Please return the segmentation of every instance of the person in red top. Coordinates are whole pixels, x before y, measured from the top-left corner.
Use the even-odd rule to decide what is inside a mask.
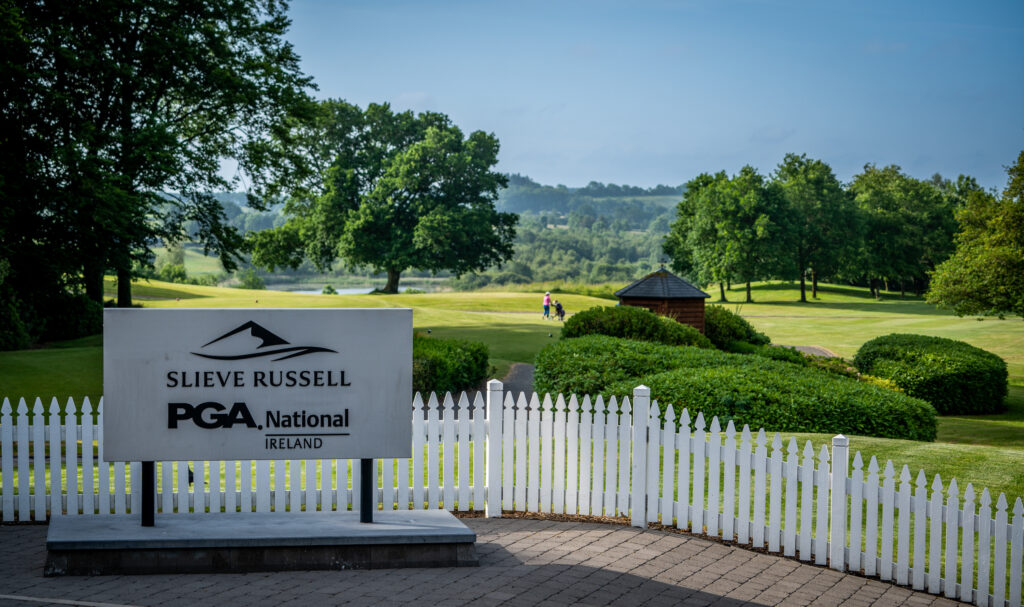
[[[550,292],[546,292],[543,301],[543,319],[550,319],[550,309],[551,301]]]

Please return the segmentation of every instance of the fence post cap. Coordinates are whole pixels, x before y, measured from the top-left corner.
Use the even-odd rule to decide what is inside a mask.
[[[635,387],[633,391],[634,397],[650,397],[650,389],[646,386],[640,385]]]
[[[493,390],[495,391],[503,389],[503,384],[500,380],[496,379],[492,379],[487,382],[487,386],[488,390]]]
[[[840,434],[832,437],[832,445],[835,447],[847,447],[849,444],[849,440],[845,435]]]

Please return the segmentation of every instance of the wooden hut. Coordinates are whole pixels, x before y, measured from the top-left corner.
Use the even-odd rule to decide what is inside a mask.
[[[615,293],[622,305],[642,307],[660,315],[672,318],[681,323],[691,325],[703,333],[705,328],[704,319],[705,300],[709,295],[685,280],[676,276],[663,267]]]

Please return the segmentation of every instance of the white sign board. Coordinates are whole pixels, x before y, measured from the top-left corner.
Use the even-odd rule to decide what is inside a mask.
[[[103,454],[106,461],[364,458],[406,458],[411,456],[412,314],[411,309],[194,309],[186,310],[108,309],[104,311],[104,399]]]

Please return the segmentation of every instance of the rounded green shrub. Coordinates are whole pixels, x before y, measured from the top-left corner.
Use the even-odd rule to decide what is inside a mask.
[[[766,345],[770,343],[770,338],[766,335],[757,331],[747,320],[721,306],[709,305],[705,307],[705,323],[704,334],[717,349],[728,351],[740,348],[739,344]]]
[[[474,388],[486,377],[489,366],[489,353],[486,344],[462,340],[432,338],[416,333],[413,339],[413,391],[422,393],[435,392],[455,392]]]
[[[657,315],[646,309],[633,306],[610,306],[592,308],[578,313],[566,320],[563,326],[561,335],[562,339],[583,337],[589,335],[602,335],[679,346],[688,345],[703,348],[712,348],[712,343],[694,327],[682,324],[672,319]]]
[[[599,335],[593,335],[560,341],[544,347],[535,358],[534,387],[539,392],[555,392],[583,394],[596,394],[602,392],[609,383],[651,373],[658,372],[700,360],[706,361],[723,354],[711,349],[703,350],[698,348],[678,347]],[[707,357],[697,359],[695,352],[705,353]]]
[[[1008,373],[1005,361],[996,355],[961,341],[913,334],[891,334],[868,341],[860,349],[852,362],[863,373],[889,380],[909,395],[926,400],[932,404],[940,414],[977,414],[998,412],[1005,409]]]
[[[653,397],[663,408],[671,404],[678,411],[686,407],[693,417],[700,410],[706,417],[719,416],[720,420],[778,431],[840,433],[918,440],[934,440],[936,433],[935,409],[926,402],[888,389],[812,368],[760,357],[686,347],[682,348],[601,336],[592,336],[558,342],[543,349],[536,358],[535,387],[536,391],[585,394],[628,395],[636,385],[644,384],[651,388]]]
[[[884,388],[806,368],[802,369],[783,363],[762,359],[764,366],[728,366],[705,368],[682,368],[610,385],[605,392],[612,394],[628,394],[637,383],[650,386],[652,395],[662,406],[673,405],[678,412],[685,406],[693,416],[700,410],[707,418],[718,416],[721,422],[731,420],[738,426],[790,432],[838,433],[901,439],[933,441],[936,435],[936,412],[928,403]]]

